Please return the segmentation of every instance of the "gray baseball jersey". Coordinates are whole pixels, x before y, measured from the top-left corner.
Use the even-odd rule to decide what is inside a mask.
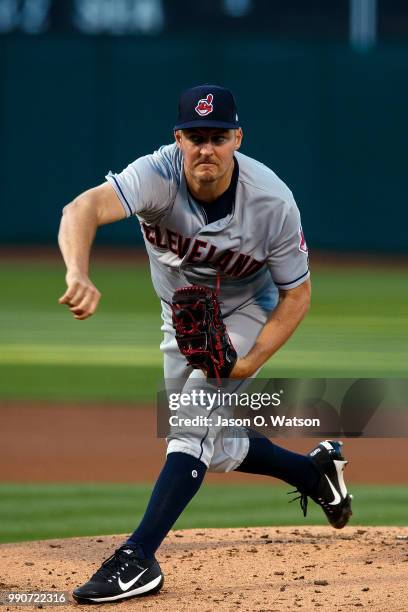
[[[291,191],[268,167],[249,157],[238,152],[234,154],[240,168],[233,211],[224,218],[208,224],[204,210],[189,193],[184,176],[182,154],[175,143],[162,147],[152,154],[139,158],[118,174],[109,173],[106,177],[115,190],[128,216],[136,215],[140,222],[150,262],[153,284],[156,292],[163,302],[169,303],[176,288],[188,284],[199,284],[214,288],[219,284],[223,314],[227,314],[248,304],[255,303],[270,311],[277,305],[278,289],[291,289],[301,284],[309,277],[307,249],[301,226],[300,215]]]

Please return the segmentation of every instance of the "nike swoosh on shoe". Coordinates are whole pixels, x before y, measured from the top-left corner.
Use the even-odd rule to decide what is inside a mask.
[[[146,568],[138,575],[133,579],[125,583],[122,582],[120,578],[119,577],[118,583],[119,587],[124,591],[128,590],[130,587],[134,585],[147,570],[149,568]]]
[[[332,505],[336,505],[340,503],[341,501],[341,497],[337,490],[336,489],[327,475],[326,473],[325,476],[328,482],[334,496],[334,500],[328,504]]]

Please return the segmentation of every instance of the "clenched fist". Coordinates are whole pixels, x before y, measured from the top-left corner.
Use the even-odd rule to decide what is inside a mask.
[[[83,320],[91,316],[95,311],[100,300],[101,294],[91,281],[87,275],[82,273],[67,272],[66,277],[67,290],[58,300],[60,304],[67,304],[75,319]]]

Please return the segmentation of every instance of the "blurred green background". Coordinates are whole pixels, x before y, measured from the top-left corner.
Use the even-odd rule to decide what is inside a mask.
[[[120,403],[154,403],[157,386],[162,377],[162,358],[159,348],[161,338],[159,302],[153,291],[148,267],[134,254],[134,261],[121,258],[110,263],[95,260],[91,276],[102,293],[100,308],[95,316],[85,321],[77,321],[56,301],[64,290],[64,267],[58,258],[13,260],[0,264],[0,284],[3,295],[0,312],[0,400],[9,403],[16,400],[64,402],[73,401]],[[265,367],[266,375],[281,377],[406,377],[408,368],[408,287],[406,271],[402,266],[374,267],[360,264],[334,265],[312,260],[314,303],[308,316],[288,343]],[[151,490],[149,484],[24,484],[0,483],[0,542],[32,539],[130,532],[142,515]],[[308,518],[304,520],[297,503],[288,505],[287,489],[271,481],[276,486],[253,484],[221,486],[206,484],[176,524],[176,528],[266,525],[291,525],[326,524],[322,513],[311,503]],[[407,486],[361,485],[353,486],[355,525],[406,525]]]
[[[0,69],[4,82],[0,119],[2,180],[0,184],[0,198],[9,209],[0,226],[0,242],[19,243],[55,242],[61,208],[83,190],[104,182],[108,170],[120,172],[128,163],[172,141],[179,93],[184,89],[200,83],[221,83],[234,91],[244,132],[242,152],[270,166],[292,189],[300,207],[306,238],[311,248],[380,252],[407,252],[406,159],[408,87],[406,75],[408,48],[398,44],[380,45],[366,53],[358,53],[345,44],[330,42],[277,42],[264,33],[242,32],[238,37],[232,27],[219,36],[211,35],[211,54],[202,48],[204,38],[192,32],[159,38],[57,37],[24,38],[12,35],[0,38]],[[127,223],[107,226],[99,233],[98,242],[121,244],[142,243],[136,219]]]
[[[64,268],[59,262],[17,262],[0,265],[0,282],[3,294],[0,312],[0,398],[15,399],[154,402],[158,383],[162,377],[162,357],[159,347],[161,338],[159,301],[153,292],[149,271],[146,265],[138,264],[135,256],[135,263],[119,261],[108,264],[94,264],[92,278],[102,293],[100,308],[95,316],[85,321],[74,321],[66,307],[58,306],[57,299],[64,291]],[[313,304],[308,316],[287,344],[265,367],[265,375],[280,377],[404,377],[408,375],[408,290],[407,275],[404,268],[334,267],[316,265],[313,275]]]
[[[90,535],[130,533],[142,516],[150,495],[151,486],[143,484],[53,484],[0,484],[0,525],[0,543],[5,542]],[[225,527],[264,526],[267,534],[268,526],[293,525],[306,526],[314,524],[328,525],[322,511],[313,502],[309,503],[307,518],[304,518],[298,502],[289,503],[288,488],[281,485],[270,486],[250,484],[229,486],[205,483],[175,525],[175,529],[202,527],[221,528]],[[353,502],[353,525],[406,525],[406,509],[408,501],[408,488],[396,486],[354,485],[351,489],[355,498]]]

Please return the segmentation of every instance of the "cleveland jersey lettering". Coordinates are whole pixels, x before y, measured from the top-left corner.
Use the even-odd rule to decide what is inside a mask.
[[[188,251],[187,263],[211,263],[217,269],[224,272],[229,276],[240,277],[244,277],[252,274],[263,266],[264,262],[258,261],[249,255],[242,254],[229,249],[220,253],[216,246],[206,241],[195,238],[193,241],[190,237],[184,237],[176,232],[166,229],[163,233],[159,225],[149,226],[142,221],[141,226],[143,230],[145,238],[149,243],[161,249],[169,250],[178,256],[181,261]]]

